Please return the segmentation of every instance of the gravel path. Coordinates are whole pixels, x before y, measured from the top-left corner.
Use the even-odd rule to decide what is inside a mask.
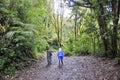
[[[29,67],[27,67],[23,70],[19,72],[19,76],[14,80],[120,80],[120,73],[119,75],[120,70],[120,66],[115,66],[116,61],[101,58],[97,58],[90,56],[81,56],[79,57],[75,56],[65,57],[64,60],[64,65],[62,67],[58,67],[58,62],[55,52],[52,57],[52,64],[51,66],[47,66],[46,57],[47,56],[43,56],[43,59],[40,61],[39,61],[33,65]]]

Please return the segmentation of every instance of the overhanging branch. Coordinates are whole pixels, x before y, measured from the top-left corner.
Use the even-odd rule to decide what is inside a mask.
[[[92,7],[92,2],[90,0],[85,0],[85,3],[80,3],[80,2],[74,0],[70,0],[70,2],[74,3],[74,5],[81,6],[81,7],[85,7],[85,8],[94,8]],[[86,4],[85,3],[86,3]]]

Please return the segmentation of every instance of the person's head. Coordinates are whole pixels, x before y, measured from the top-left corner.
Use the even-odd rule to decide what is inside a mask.
[[[59,48],[59,51],[62,51],[62,48]]]

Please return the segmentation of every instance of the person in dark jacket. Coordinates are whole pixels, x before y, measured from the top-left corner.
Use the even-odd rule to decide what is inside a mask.
[[[59,67],[61,63],[63,66],[63,63],[64,53],[60,47],[58,53],[57,51],[57,55],[59,62]]]
[[[46,47],[47,53],[47,61],[48,65],[51,65],[52,59],[51,61],[52,56],[52,52],[48,46]]]

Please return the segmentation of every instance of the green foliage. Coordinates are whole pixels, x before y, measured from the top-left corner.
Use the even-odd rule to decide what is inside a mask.
[[[54,39],[48,39],[47,41],[50,46],[54,49],[58,49],[58,40],[55,38],[56,39],[52,38]]]
[[[44,30],[45,29],[43,24],[41,24],[42,22],[42,17],[44,17],[44,14],[42,14],[46,11],[42,11],[42,13],[40,13],[43,7],[45,7],[45,5],[43,5],[44,4],[43,1],[39,0],[35,1],[36,2],[25,0],[7,0],[3,0],[1,1],[0,2],[0,6],[3,8],[0,8],[0,72],[4,72],[6,74],[11,74],[15,72],[17,70],[15,69],[20,69],[20,68],[30,64],[38,58],[39,58],[41,52],[45,49],[47,42],[43,37],[42,35],[45,33]],[[35,18],[35,15],[40,15],[39,17],[37,16]],[[40,1],[40,4],[37,3]],[[32,13],[35,12],[35,14]],[[34,8],[34,12],[33,10]],[[38,10],[39,12],[37,12]],[[3,5],[4,4],[6,5]],[[42,3],[42,6],[41,5]],[[34,20],[31,20],[32,19]]]
[[[65,55],[84,55],[89,54],[92,50],[90,42],[89,44],[90,40],[89,37],[85,34],[81,35],[83,36],[79,36],[80,38],[81,39],[77,39],[75,42],[73,35],[69,40],[68,43],[64,45],[64,48],[63,48],[65,52]],[[88,40],[89,39],[89,42]]]
[[[65,44],[63,48],[63,52],[64,51],[66,56],[73,55],[74,54],[73,51],[73,44],[67,43],[69,44]]]
[[[3,69],[5,61],[1,56],[0,58],[0,62],[1,66],[0,64],[0,69]]]
[[[6,39],[6,40],[4,44],[3,45],[5,44],[5,46],[2,46],[0,51],[1,55],[1,57],[5,58],[5,61],[1,61],[2,64],[1,65],[2,68],[0,69],[5,71],[5,73],[8,72],[8,73],[12,71],[14,72],[14,70],[11,70],[11,68],[14,69],[17,67],[20,67],[20,64],[19,66],[16,64],[23,63],[27,63],[27,61],[34,59],[35,59],[35,56],[38,55],[34,52],[35,48],[38,48],[37,45],[38,44],[40,43],[37,41],[36,30],[35,30],[33,25],[28,24],[24,24],[24,26],[16,27],[15,28],[13,27],[11,28],[11,32],[10,30],[7,34],[6,33],[4,38]],[[7,63],[7,67],[6,65]]]

